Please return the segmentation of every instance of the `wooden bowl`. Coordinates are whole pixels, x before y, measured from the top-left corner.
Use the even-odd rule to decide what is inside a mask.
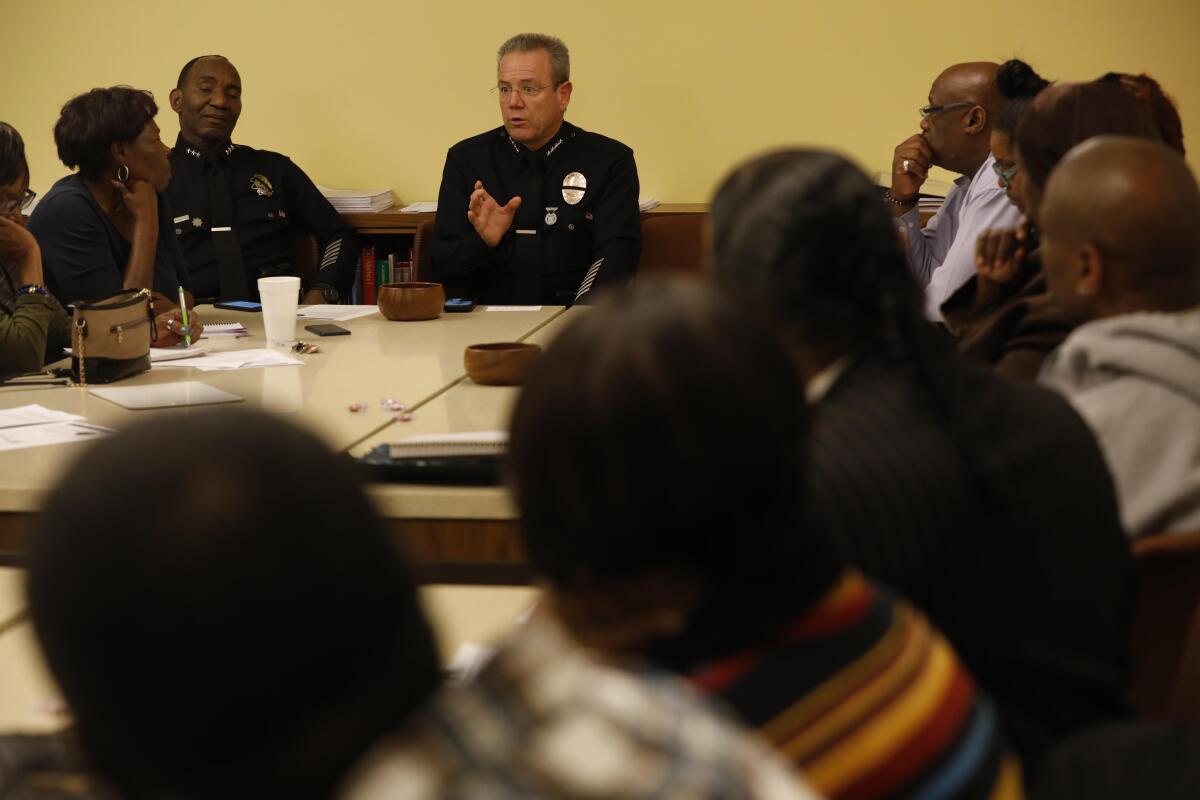
[[[466,373],[475,383],[483,385],[521,385],[527,371],[542,355],[542,348],[536,344],[518,343],[490,343],[467,346],[464,352],[464,365]]]
[[[408,282],[406,283],[391,283],[378,287],[378,306],[383,316],[390,320],[407,321],[432,320],[441,315],[445,301],[445,293],[442,284],[427,282]]]

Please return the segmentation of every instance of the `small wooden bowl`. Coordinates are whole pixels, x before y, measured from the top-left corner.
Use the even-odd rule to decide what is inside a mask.
[[[378,288],[378,305],[383,316],[390,320],[409,321],[432,320],[441,315],[445,301],[445,293],[442,284],[427,282],[388,283]]]
[[[519,385],[523,382],[526,372],[542,355],[542,348],[536,344],[518,343],[489,343],[468,346],[464,352],[464,365],[467,375],[476,383],[482,385]]]

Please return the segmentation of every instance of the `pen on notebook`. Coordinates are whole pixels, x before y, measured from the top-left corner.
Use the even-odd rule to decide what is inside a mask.
[[[184,289],[181,285],[179,288],[179,303],[182,314],[183,329],[184,335],[185,347],[190,348],[191,342],[188,314],[185,301]]]

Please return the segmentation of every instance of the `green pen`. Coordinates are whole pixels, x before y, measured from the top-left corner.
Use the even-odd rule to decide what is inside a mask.
[[[188,314],[185,301],[185,294],[181,285],[179,288],[179,303],[182,314],[183,328],[185,345],[186,349],[191,347],[191,341]]]

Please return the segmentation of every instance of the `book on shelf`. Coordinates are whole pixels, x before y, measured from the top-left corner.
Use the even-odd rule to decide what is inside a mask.
[[[367,243],[362,246],[361,250],[360,261],[362,277],[362,302],[367,305],[376,303],[376,267],[375,244]]]

